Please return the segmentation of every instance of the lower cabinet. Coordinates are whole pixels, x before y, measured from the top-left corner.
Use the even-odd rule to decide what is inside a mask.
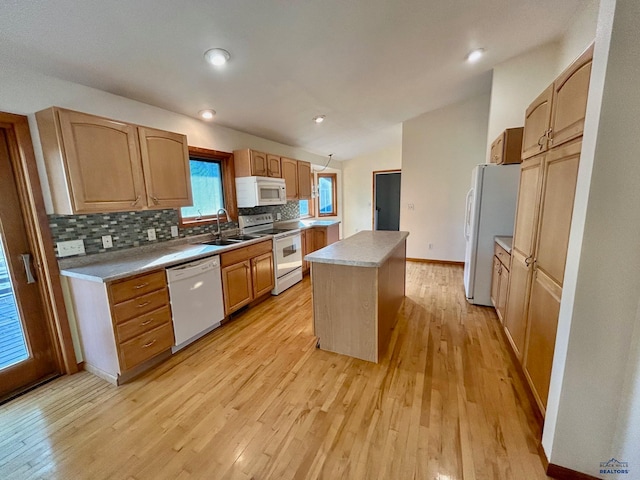
[[[491,300],[496,310],[498,317],[502,323],[504,323],[510,272],[510,254],[496,242],[494,248],[494,264],[491,291]]]
[[[302,236],[301,240],[303,251],[303,257],[308,254],[325,247],[339,240],[339,223],[327,226],[315,226],[301,231]],[[303,274],[308,272],[310,267],[310,263],[303,260]]]
[[[275,287],[272,246],[272,240],[268,240],[245,247],[221,254],[222,279],[225,315],[228,315],[248,304],[255,299],[270,292]]]
[[[115,384],[123,383],[152,365],[158,360],[170,354],[170,349],[174,342],[174,338],[169,299],[164,269],[144,274],[112,282],[104,283],[69,277],[68,284],[81,343],[85,369]]]

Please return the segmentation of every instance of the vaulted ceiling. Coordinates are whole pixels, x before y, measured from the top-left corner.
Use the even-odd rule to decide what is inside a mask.
[[[559,37],[583,3],[579,0],[281,0],[131,0],[58,0],[0,1],[0,63],[10,63],[194,117],[205,107],[218,111],[213,122],[323,155],[333,153],[339,161],[397,142],[400,123],[422,113],[490,89],[491,67],[509,58]],[[205,63],[202,53],[215,46],[229,50],[232,60],[220,69]],[[465,55],[477,46],[486,49],[486,54],[476,65],[464,62]],[[312,122],[312,116],[326,114],[326,120],[321,126]]]

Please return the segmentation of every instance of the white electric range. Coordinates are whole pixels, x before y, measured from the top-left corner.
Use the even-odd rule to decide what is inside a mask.
[[[271,293],[277,295],[302,280],[302,257],[301,234],[299,228],[289,229],[274,227],[272,213],[253,215],[244,215],[237,217],[242,234],[253,235],[273,235],[273,247],[275,286]]]

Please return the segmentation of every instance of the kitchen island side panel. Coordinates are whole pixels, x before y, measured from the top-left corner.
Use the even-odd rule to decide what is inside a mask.
[[[378,268],[339,265],[313,262],[311,271],[313,292],[314,332],[318,338],[321,349],[354,357],[377,363],[377,312]]]
[[[394,250],[391,255],[379,270],[378,277],[378,331],[377,335],[378,343],[378,360],[383,356],[387,349],[390,342],[393,330],[397,322],[398,312],[404,299],[405,295],[406,261],[406,241],[402,241]]]

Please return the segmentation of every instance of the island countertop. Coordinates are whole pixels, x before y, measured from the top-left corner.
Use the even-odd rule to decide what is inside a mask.
[[[381,267],[397,246],[408,237],[409,232],[403,231],[361,231],[352,236],[316,251],[305,256],[305,260],[311,262],[366,267]]]

